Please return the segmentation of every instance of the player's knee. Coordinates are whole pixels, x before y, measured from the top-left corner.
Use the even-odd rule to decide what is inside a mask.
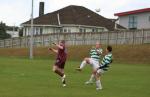
[[[88,58],[84,58],[84,61],[88,60],[86,59]]]
[[[96,75],[98,77],[102,76],[101,75],[101,74],[100,70],[97,70]]]
[[[88,63],[89,63],[89,58],[85,58],[84,60]]]
[[[53,69],[51,70],[54,72],[57,70]]]
[[[55,72],[56,72],[56,68],[53,68],[52,71]]]
[[[97,74],[95,78],[97,79],[95,80],[100,80],[100,78],[99,74],[98,75]]]
[[[93,74],[96,75],[97,71],[95,70],[93,70]]]

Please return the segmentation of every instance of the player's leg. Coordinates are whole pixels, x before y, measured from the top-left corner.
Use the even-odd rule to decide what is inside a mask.
[[[89,63],[90,58],[83,58],[85,59],[81,62],[80,67],[76,68],[76,70],[80,71],[84,68],[86,64],[90,64]]]
[[[60,76],[62,81],[63,87],[67,86],[66,85],[66,79],[65,81],[66,75],[64,73],[64,68],[65,62],[64,62],[60,64],[55,64],[53,67],[53,71]]]
[[[93,70],[92,69],[92,73],[90,79],[86,82],[84,83],[86,84],[90,84],[94,82],[95,80],[96,73],[97,69],[99,66],[99,61],[97,61],[91,58],[89,61],[90,65],[91,65]]]
[[[98,69],[96,75],[96,88],[97,90],[101,90],[102,88],[101,79],[100,81],[102,73],[103,73],[105,72],[101,69]]]
[[[64,88],[66,85],[66,76],[64,72],[65,62],[66,61],[61,61],[59,66],[59,70],[63,75],[62,74],[61,79],[63,86]]]
[[[54,65],[53,66],[53,72],[54,72],[60,76],[63,77],[64,73],[60,70],[63,69],[64,69],[65,61],[67,60],[63,60],[57,59]]]
[[[84,83],[87,84],[93,84],[95,80],[95,75],[96,75],[93,71],[92,73],[89,80]]]
[[[64,72],[64,69],[60,69],[60,70],[63,74],[63,76],[61,78],[63,86],[64,88],[66,85],[66,76]]]
[[[53,68],[53,72],[54,72],[60,76],[62,77],[64,75],[56,64],[55,66],[54,64]]]

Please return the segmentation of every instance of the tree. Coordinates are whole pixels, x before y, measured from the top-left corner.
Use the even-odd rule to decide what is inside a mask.
[[[11,38],[11,35],[7,33],[6,32],[6,27],[5,23],[1,22],[0,23],[0,39],[4,39]]]

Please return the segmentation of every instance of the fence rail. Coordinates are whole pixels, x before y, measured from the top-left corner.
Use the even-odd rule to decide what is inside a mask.
[[[38,36],[34,36],[34,47],[46,46],[50,45],[52,41],[58,42],[60,40],[66,40],[68,45],[86,45],[93,44],[97,41],[100,41],[101,44],[111,44],[115,45],[122,44],[141,44],[150,43],[150,29],[144,29],[140,30],[133,30],[117,31],[99,32],[78,33],[55,33],[44,35]],[[2,40],[0,40],[0,48],[25,48],[29,47],[30,43],[30,37],[20,37],[18,38],[13,38]]]

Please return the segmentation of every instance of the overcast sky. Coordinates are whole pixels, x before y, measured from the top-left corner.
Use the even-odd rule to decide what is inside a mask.
[[[150,0],[34,0],[34,17],[36,17],[38,16],[39,8],[39,1],[44,1],[45,3],[45,13],[53,12],[54,11],[67,6],[70,5],[78,5],[83,6],[93,11],[94,11],[99,8],[102,10],[98,13],[101,15],[108,18],[117,18],[115,17],[114,17],[114,13],[122,12],[132,10],[146,8],[150,8]],[[0,21],[2,21],[8,25],[12,26],[15,25],[19,26],[22,23],[30,19],[31,11],[31,1],[33,0],[0,0]]]

